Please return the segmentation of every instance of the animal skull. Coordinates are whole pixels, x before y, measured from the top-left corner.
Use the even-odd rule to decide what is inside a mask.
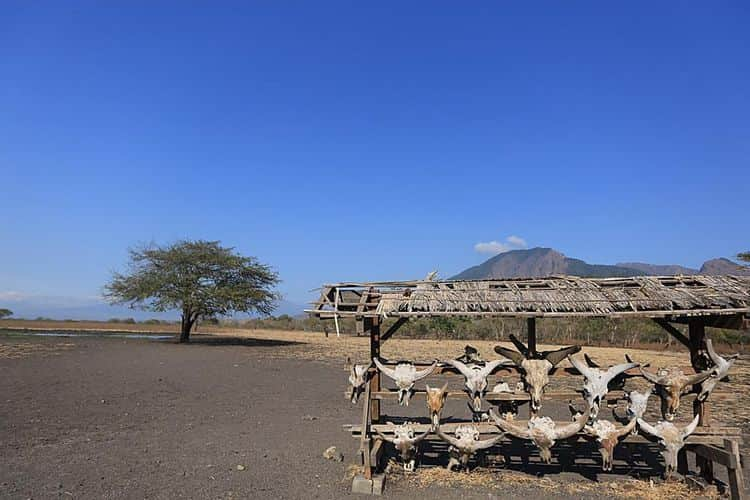
[[[540,458],[546,463],[551,463],[551,449],[556,441],[569,438],[583,429],[589,417],[589,408],[587,410],[577,415],[572,423],[559,426],[549,417],[541,417],[535,416],[529,419],[525,427],[511,420],[501,418],[494,409],[490,409],[490,415],[496,424],[501,430],[521,439],[531,440],[540,450]]]
[[[487,377],[500,366],[513,364],[506,360],[497,360],[488,362],[483,366],[472,364],[468,365],[458,360],[447,360],[445,363],[457,369],[465,378],[465,389],[469,397],[473,402],[473,407],[474,411],[481,411],[481,399],[487,389],[488,384]]]
[[[368,372],[372,364],[367,365],[361,364],[352,364],[350,359],[348,357],[346,365],[350,369],[349,380],[350,399],[352,404],[356,404],[360,395],[361,395],[365,388],[368,377]]]
[[[454,432],[455,438],[446,434],[438,427],[436,431],[439,437],[449,444],[450,459],[447,467],[450,471],[457,465],[464,469],[468,468],[468,463],[471,457],[477,452],[492,447],[504,437],[501,435],[485,440],[479,440],[480,433],[477,427],[473,425],[458,425]]]
[[[403,406],[408,406],[413,389],[416,382],[430,375],[437,366],[438,362],[436,361],[430,366],[422,370],[417,370],[416,366],[410,362],[400,362],[392,369],[382,364],[377,358],[372,358],[380,372],[393,379],[396,384],[398,392],[398,403]]]
[[[658,370],[656,374],[652,374],[641,367],[640,371],[645,378],[656,385],[656,390],[661,399],[661,406],[662,416],[668,421],[672,421],[675,417],[680,404],[680,399],[681,395],[689,392],[694,384],[699,384],[715,373],[713,368],[711,369],[691,375],[687,375],[679,367],[663,368]]]
[[[662,454],[666,464],[665,477],[670,477],[675,468],[676,470],[678,453],[682,448],[687,437],[694,432],[698,424],[700,416],[696,415],[691,423],[681,430],[671,422],[661,421],[654,426],[652,426],[640,418],[637,419],[638,425],[645,433],[657,438],[662,449]]]
[[[575,356],[567,356],[570,362],[585,378],[583,389],[584,396],[591,408],[591,420],[596,420],[600,406],[609,391],[609,384],[619,375],[630,369],[640,366],[638,363],[625,363],[613,366],[606,370],[589,366],[582,358]]]
[[[432,431],[440,425],[440,418],[447,396],[447,389],[448,383],[446,382],[442,388],[433,388],[426,384],[426,400],[428,409],[430,413]]]
[[[715,376],[707,378],[701,383],[701,387],[698,399],[702,401],[705,401],[718,383],[718,381],[726,377],[730,369],[740,355],[736,354],[730,356],[725,359],[718,355],[714,350],[711,339],[706,339],[706,346],[709,357],[714,365],[713,369],[715,373]]]
[[[600,453],[602,457],[602,471],[611,471],[613,466],[614,449],[621,439],[632,431],[635,427],[636,423],[635,417],[627,425],[623,426],[618,429],[612,422],[605,420],[598,420],[592,424],[584,427],[586,434],[596,439]]]
[[[404,470],[411,472],[415,469],[417,455],[419,443],[431,432],[429,430],[420,435],[416,435],[415,431],[410,423],[406,422],[403,425],[393,428],[393,437],[389,437],[383,434],[376,428],[376,432],[383,440],[394,445],[402,460]]]
[[[576,353],[581,350],[580,346],[571,346],[554,351],[532,352],[514,336],[510,334],[510,339],[520,351],[516,351],[499,346],[493,348],[496,352],[510,359],[520,369],[525,388],[531,397],[531,406],[532,414],[536,414],[541,407],[541,399],[545,388],[549,381],[549,374],[554,367],[569,355]]]
[[[627,408],[625,418],[620,417],[615,413],[615,409],[613,409],[613,416],[619,421],[631,421],[638,418],[643,418],[647,407],[648,400],[653,392],[652,390],[648,390],[642,393],[635,390],[626,393]],[[634,435],[638,435],[638,428],[637,426],[632,429],[631,434]]]

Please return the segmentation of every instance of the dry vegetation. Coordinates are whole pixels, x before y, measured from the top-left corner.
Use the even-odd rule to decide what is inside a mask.
[[[63,352],[74,348],[76,344],[68,343],[43,344],[31,342],[9,342],[0,344],[0,358],[14,359],[18,359],[34,355],[48,356],[51,355],[58,355]]]

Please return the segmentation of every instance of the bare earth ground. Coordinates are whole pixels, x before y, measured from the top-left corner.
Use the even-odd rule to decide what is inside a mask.
[[[341,396],[346,384],[341,362],[347,355],[364,362],[368,354],[368,339],[263,330],[197,337],[192,345],[120,338],[0,336],[0,498],[343,498],[349,495],[357,442],[341,429],[343,424],[359,422],[361,406],[352,406]],[[689,494],[681,482],[659,483],[631,479],[634,470],[620,459],[613,474],[597,474],[598,461],[560,473],[553,466],[543,478],[522,472],[522,463],[512,463],[507,471],[493,464],[466,475],[432,467],[407,476],[395,469],[385,490],[390,498],[413,498],[415,488],[436,498],[549,497],[577,498],[630,497],[673,498]],[[386,358],[427,360],[460,354],[465,341],[405,340],[395,338],[384,344],[383,354]],[[728,386],[738,397],[713,408],[715,420],[747,429],[750,363],[741,359]],[[687,352],[633,351],[634,356],[655,366],[687,363]],[[624,349],[586,348],[593,358],[605,364],[623,361]],[[333,444],[344,453],[344,463],[322,459],[322,451]],[[445,415],[466,416],[464,400],[450,401]],[[486,358],[493,358],[491,342],[472,342]],[[415,400],[406,414],[422,416],[423,402]],[[398,406],[388,405],[385,413],[404,414]],[[440,463],[442,455],[433,454],[425,459]],[[657,455],[644,458],[659,468]],[[577,377],[565,377],[562,383],[574,383]],[[684,405],[684,418],[690,413],[690,405]]]

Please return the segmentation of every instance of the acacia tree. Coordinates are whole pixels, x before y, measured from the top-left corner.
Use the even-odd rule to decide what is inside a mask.
[[[738,253],[737,258],[740,260],[744,262],[750,262],[750,251],[746,252]]]
[[[13,315],[13,313],[11,310],[3,308],[0,308],[0,319],[5,319],[3,318],[9,317]]]
[[[277,273],[254,257],[243,256],[235,253],[233,248],[222,247],[218,241],[185,240],[164,246],[151,245],[128,250],[130,259],[127,272],[113,274],[110,282],[105,285],[105,298],[112,304],[123,304],[149,311],[167,311],[176,309],[181,311],[181,323],[180,342],[189,342],[192,327],[199,318],[214,318],[236,312],[256,312],[266,315],[272,312],[279,294],[273,290],[279,281]]]

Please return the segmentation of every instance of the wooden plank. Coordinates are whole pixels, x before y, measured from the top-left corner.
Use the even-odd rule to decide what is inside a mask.
[[[378,437],[376,437],[370,453],[370,463],[373,469],[377,469],[381,461],[382,456],[384,451],[384,443],[382,439]]]
[[[375,358],[380,358],[380,317],[369,318],[370,352],[370,359]],[[373,393],[379,392],[381,389],[380,371],[375,370],[370,380],[370,386]],[[370,403],[372,404],[371,413],[372,422],[377,423],[380,419],[380,400],[374,400]]]
[[[381,336],[381,342],[388,340],[399,328],[409,320],[409,318],[401,317]]]
[[[672,325],[664,318],[652,318],[653,321],[660,326],[665,330],[677,340],[685,346],[690,348],[690,343],[689,339],[682,334],[679,330]]]
[[[741,465],[741,459],[739,451],[739,445],[738,441],[729,439],[724,439],[724,446],[725,450],[734,456],[737,466],[733,468],[727,467],[731,498],[733,500],[740,500],[744,498],[744,487],[745,489],[743,471]]]
[[[364,471],[364,474],[367,479],[372,479],[372,472],[370,456],[371,435],[372,433],[370,416],[371,404],[370,394],[371,392],[371,385],[368,384],[365,389],[363,409],[362,419],[362,423],[360,428],[361,436],[360,445],[360,449]],[[361,431],[363,428],[364,432]]]
[[[530,357],[535,357],[537,350],[536,325],[536,317],[527,318],[527,349],[528,347]]]
[[[494,393],[490,392],[485,394],[484,399],[489,403],[513,401],[529,401],[530,397],[527,393]],[[577,391],[572,390],[570,391],[552,391],[548,392],[543,395],[543,400],[552,401],[566,401],[581,398],[581,393]],[[393,390],[382,390],[372,393],[372,398],[380,400],[393,400],[397,399],[397,393],[395,389]],[[609,392],[605,399],[608,401],[619,401],[625,399],[625,391],[617,390]],[[736,397],[736,394],[722,390],[721,392],[713,392],[711,397],[717,400],[724,400]],[[421,389],[413,391],[412,399],[421,399],[425,397],[426,391]],[[448,391],[448,397],[466,397],[466,393],[460,390]],[[694,394],[683,395],[682,398],[694,397],[698,395]]]
[[[737,461],[733,454],[725,449],[714,445],[709,445],[699,444],[690,447],[690,451],[706,459],[717,463],[726,467],[733,468],[737,467]]]

